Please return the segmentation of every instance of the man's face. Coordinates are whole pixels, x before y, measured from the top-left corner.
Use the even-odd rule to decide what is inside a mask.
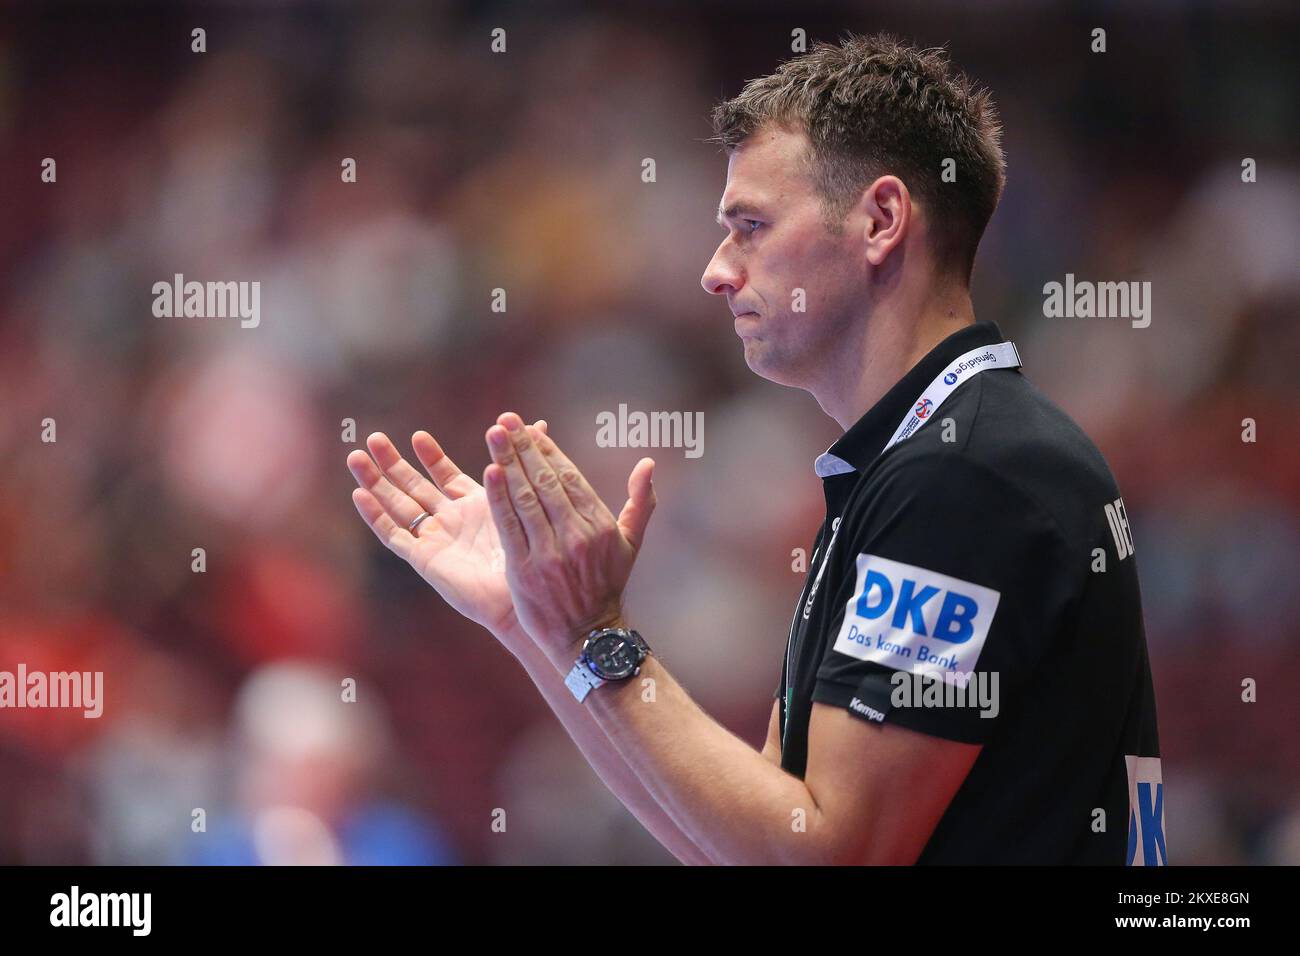
[[[773,382],[799,387],[811,382],[854,321],[868,309],[857,211],[850,211],[842,235],[832,236],[824,227],[821,205],[802,162],[809,143],[805,134],[765,126],[746,140],[729,158],[727,183],[720,207],[722,227],[728,231],[700,280],[707,292],[726,296],[750,369]]]

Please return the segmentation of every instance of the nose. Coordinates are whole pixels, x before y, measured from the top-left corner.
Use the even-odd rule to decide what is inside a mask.
[[[701,284],[705,291],[711,294],[735,294],[744,284],[744,274],[728,254],[730,236],[717,247],[701,278]]]

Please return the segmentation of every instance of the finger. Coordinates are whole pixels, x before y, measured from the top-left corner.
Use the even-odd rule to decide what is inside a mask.
[[[525,531],[529,546],[535,552],[554,544],[555,533],[537,492],[525,474],[516,454],[508,432],[503,426],[498,424],[490,427],[485,436],[493,462],[503,468],[506,487],[513,509]]]
[[[359,486],[367,490],[393,519],[403,528],[407,528],[422,511],[430,510],[423,507],[408,495],[392,485],[366,453],[358,449],[351,452],[347,458],[347,464]]]
[[[533,436],[538,448],[550,462],[575,509],[594,526],[606,526],[613,523],[613,516],[582,473],[546,433],[538,433]]]
[[[415,545],[415,539],[410,532],[396,524],[373,494],[363,488],[357,488],[352,491],[352,500],[361,516],[377,537],[387,548],[404,559],[409,561]],[[431,517],[430,521],[438,519]]]
[[[537,493],[552,527],[558,529],[576,521],[587,522],[576,510],[549,461],[539,450],[523,420],[512,411],[499,416],[498,423],[506,428],[514,447],[514,451],[525,475]]]
[[[439,491],[449,499],[454,500],[477,489],[477,482],[463,472],[443,450],[440,445],[429,432],[422,430],[412,434],[412,449]]]
[[[490,510],[504,552],[508,561],[517,563],[525,560],[529,551],[529,538],[512,502],[505,469],[501,465],[494,463],[488,465],[484,473],[484,487]]]
[[[428,480],[402,457],[390,439],[384,433],[376,432],[368,437],[366,443],[376,463],[391,484],[416,502],[422,510],[434,515],[448,500],[434,483]]]
[[[618,517],[618,525],[625,538],[638,551],[644,538],[645,530],[656,504],[656,497],[652,482],[654,463],[653,459],[647,457],[640,460],[630,474],[628,484],[629,497]]]
[[[548,427],[547,422],[543,419],[539,419],[535,424],[534,422],[534,427],[544,433],[548,433]]]

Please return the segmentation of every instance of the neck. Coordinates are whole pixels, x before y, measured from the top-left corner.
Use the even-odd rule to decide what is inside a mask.
[[[892,307],[883,303],[865,320],[858,323],[858,334],[852,339],[852,347],[838,351],[839,361],[832,361],[827,368],[828,374],[810,390],[825,412],[847,430],[936,345],[953,333],[973,323],[975,318],[968,290],[960,289],[934,295],[919,305]]]

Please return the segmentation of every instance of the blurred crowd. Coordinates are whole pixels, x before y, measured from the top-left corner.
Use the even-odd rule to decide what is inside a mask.
[[[824,506],[812,462],[839,434],[810,397],[758,379],[745,366],[729,312],[698,285],[713,248],[726,159],[705,139],[711,103],[790,55],[790,29],[833,40],[840,30],[889,28],[938,46],[993,90],[1004,120],[1009,184],[976,263],[975,310],[1017,341],[1030,377],[1082,424],[1112,463],[1133,524],[1159,710],[1170,854],[1175,863],[1300,863],[1300,590],[1300,423],[1297,419],[1300,189],[1293,9],[1106,7],[1109,52],[1089,54],[1087,7],[1058,15],[1014,6],[826,6],[806,16],[717,2],[611,14],[580,6],[275,7],[38,8],[5,12],[0,47],[0,669],[103,670],[105,714],[0,710],[0,863],[651,863],[671,860],[596,779],[513,658],[378,543],[352,508],[346,454],[379,429],[408,451],[411,432],[427,428],[475,478],[488,461],[482,433],[502,410],[540,418],[616,511],[641,450],[597,447],[596,413],[619,408],[704,411],[704,456],[654,449],[659,505],[628,593],[630,619],[707,711],[751,742],[761,744],[800,578],[794,549],[809,548]],[[1042,317],[1042,286],[1065,276],[1152,282],[1153,322]],[[261,321],[154,317],[152,285],[174,277],[261,282]],[[191,52],[193,28],[206,29],[206,53]],[[492,28],[505,27],[506,52],[491,51]],[[1257,182],[1242,183],[1243,158],[1257,161]],[[55,183],[39,178],[45,157],[58,163]]]

